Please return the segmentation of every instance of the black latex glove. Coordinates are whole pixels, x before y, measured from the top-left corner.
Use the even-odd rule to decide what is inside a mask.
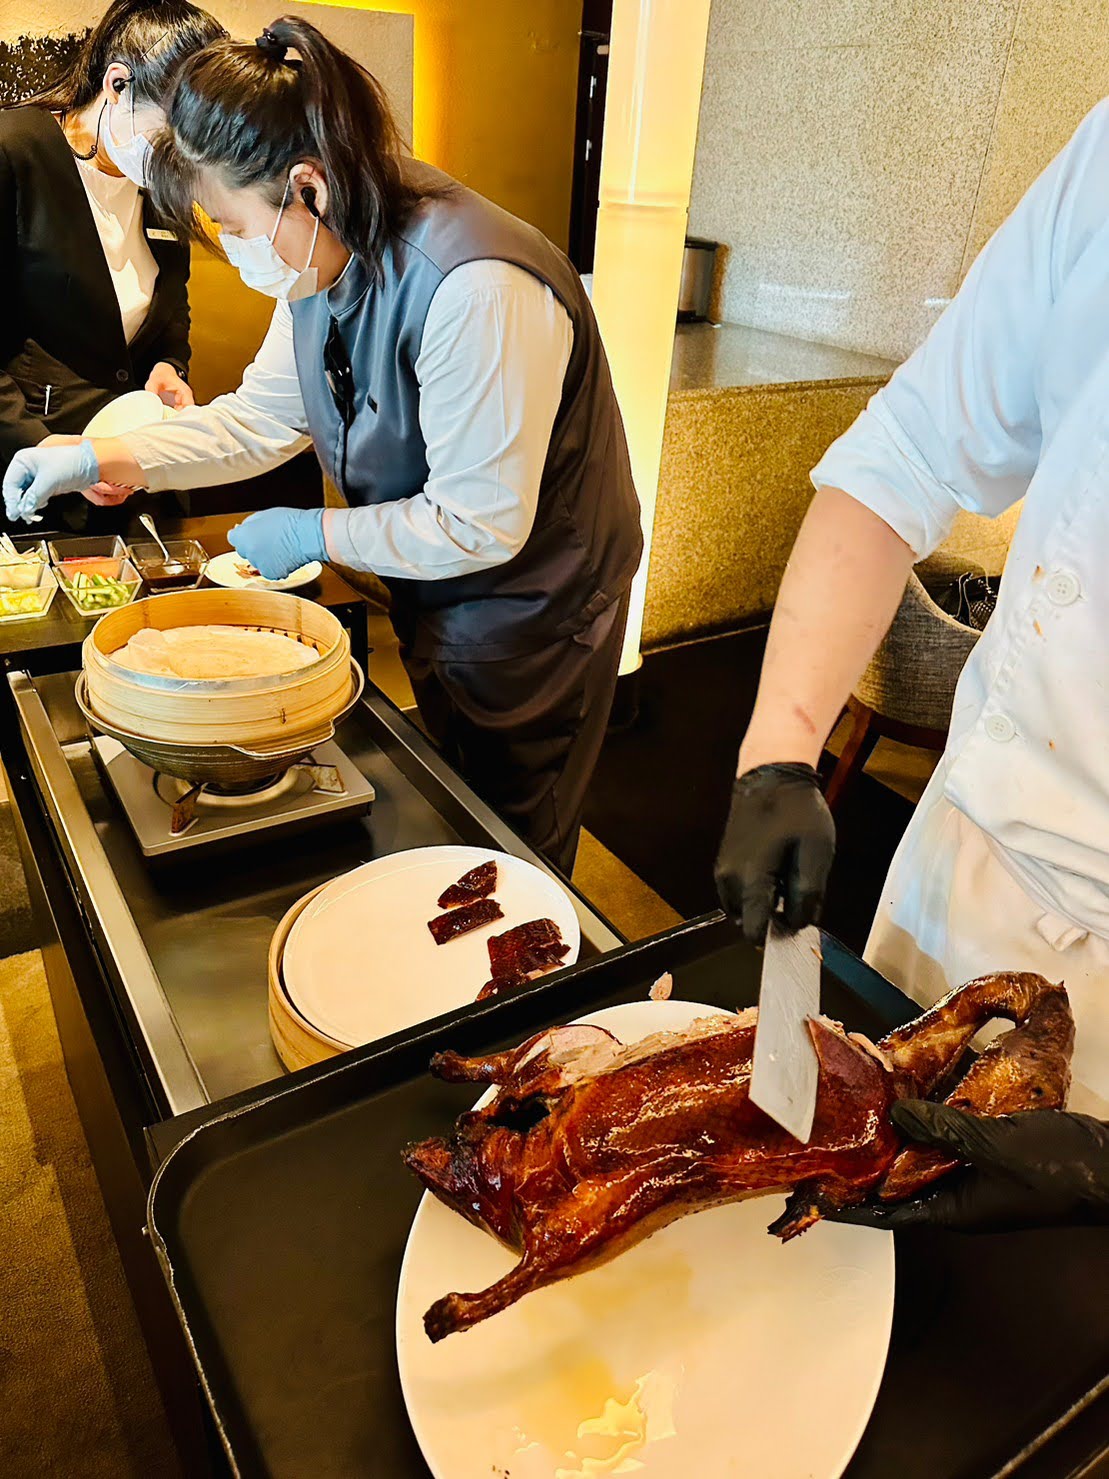
[[[732,801],[714,872],[722,908],[739,924],[749,942],[763,945],[771,914],[781,899],[785,925],[794,930],[818,921],[835,849],[835,827],[814,768],[805,764],[783,763],[760,766],[743,774],[734,783]]]
[[[891,1229],[926,1226],[973,1232],[1007,1231],[1062,1224],[1080,1225],[1109,1222],[1109,1126],[1091,1117],[1057,1110],[1028,1111],[995,1118],[974,1115],[931,1101],[906,1100],[895,1103],[891,1115],[897,1127],[914,1141],[953,1149],[970,1163],[967,1169],[951,1171],[932,1194],[917,1200],[855,1208],[832,1214],[832,1220]]]

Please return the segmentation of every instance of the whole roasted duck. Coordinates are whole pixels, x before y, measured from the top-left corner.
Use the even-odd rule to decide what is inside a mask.
[[[980,1054],[945,1101],[987,1116],[1065,1104],[1075,1029],[1066,991],[1034,974],[998,973],[960,987],[918,1018],[873,1045],[823,1018],[809,1022],[819,1064],[817,1107],[810,1142],[802,1145],[750,1102],[748,1093],[757,1011],[702,1018],[684,1032],[659,1033],[626,1047],[599,1026],[566,1026],[537,1036],[515,1050],[479,1059],[443,1052],[432,1061],[432,1071],[443,1080],[497,1085],[496,1095],[486,1107],[461,1114],[450,1139],[432,1138],[407,1149],[404,1161],[438,1199],[522,1254],[514,1270],[482,1293],[450,1293],[429,1308],[424,1323],[432,1341],[474,1325],[539,1287],[609,1259],[659,1228],[689,1212],[762,1193],[792,1191],[784,1212],[769,1229],[786,1241],[830,1212],[876,1196],[889,1201],[914,1196],[959,1163],[942,1150],[901,1144],[888,1110],[898,1097],[931,1097],[946,1085],[976,1031],[996,1016],[1017,1024]]]

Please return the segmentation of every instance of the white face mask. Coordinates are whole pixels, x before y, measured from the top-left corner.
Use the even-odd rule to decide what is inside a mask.
[[[131,138],[125,143],[118,142],[113,135],[112,118],[121,111],[119,105],[104,104],[108,111],[106,128],[104,132],[104,145],[111,160],[121,172],[141,188],[146,186],[152,147],[148,139],[135,131],[134,108],[134,88],[131,82],[130,106]]]
[[[311,265],[315,251],[320,222],[317,216],[307,261],[302,269],[291,268],[278,253],[273,243],[286,205],[289,187],[288,181],[273,229],[269,235],[246,239],[221,234],[220,241],[227,258],[237,269],[245,285],[268,296],[295,302],[318,292],[318,270]]]

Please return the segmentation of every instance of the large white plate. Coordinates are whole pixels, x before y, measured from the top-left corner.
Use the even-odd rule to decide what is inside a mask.
[[[478,1326],[431,1345],[421,1321],[430,1303],[451,1290],[481,1290],[508,1271],[516,1256],[425,1192],[412,1225],[399,1282],[396,1331],[400,1377],[412,1426],[435,1479],[585,1479],[594,1475],[640,1474],[649,1479],[836,1479],[848,1463],[869,1419],[883,1373],[894,1306],[893,1235],[849,1226],[821,1224],[783,1246],[765,1230],[782,1205],[781,1198],[763,1197],[687,1216],[602,1267],[540,1290]],[[674,999],[617,1006],[585,1017],[631,1042],[657,1030],[678,1030],[716,1009]],[[583,1431],[582,1425],[603,1417],[608,1403],[626,1405],[627,1428],[643,1431],[625,1441]]]
[[[120,436],[160,422],[174,415],[172,408],[166,406],[156,394],[142,390],[127,393],[115,399],[96,413],[84,429],[84,436],[101,438]]]
[[[319,578],[323,565],[318,561],[312,561],[292,572],[282,580],[269,580],[261,576],[243,576],[237,566],[245,561],[234,551],[228,551],[215,557],[208,562],[205,572],[209,580],[228,589],[246,589],[287,590],[306,585]]]
[[[488,937],[535,918],[553,918],[570,949],[564,964],[574,963],[580,948],[580,928],[572,900],[552,877],[522,859],[489,850],[456,845],[410,850],[379,859],[332,881],[307,907],[292,927],[283,957],[284,985],[297,1011],[328,1036],[355,1047],[472,1002],[490,977]],[[492,858],[498,863],[498,883],[494,894],[505,918],[440,946],[434,942],[426,923],[442,912],[436,902],[441,893],[473,867]]]

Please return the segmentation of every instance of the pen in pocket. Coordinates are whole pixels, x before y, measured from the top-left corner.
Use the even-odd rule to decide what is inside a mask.
[[[45,418],[49,415],[52,390],[52,385],[48,384],[45,388],[44,410],[43,414]]]

